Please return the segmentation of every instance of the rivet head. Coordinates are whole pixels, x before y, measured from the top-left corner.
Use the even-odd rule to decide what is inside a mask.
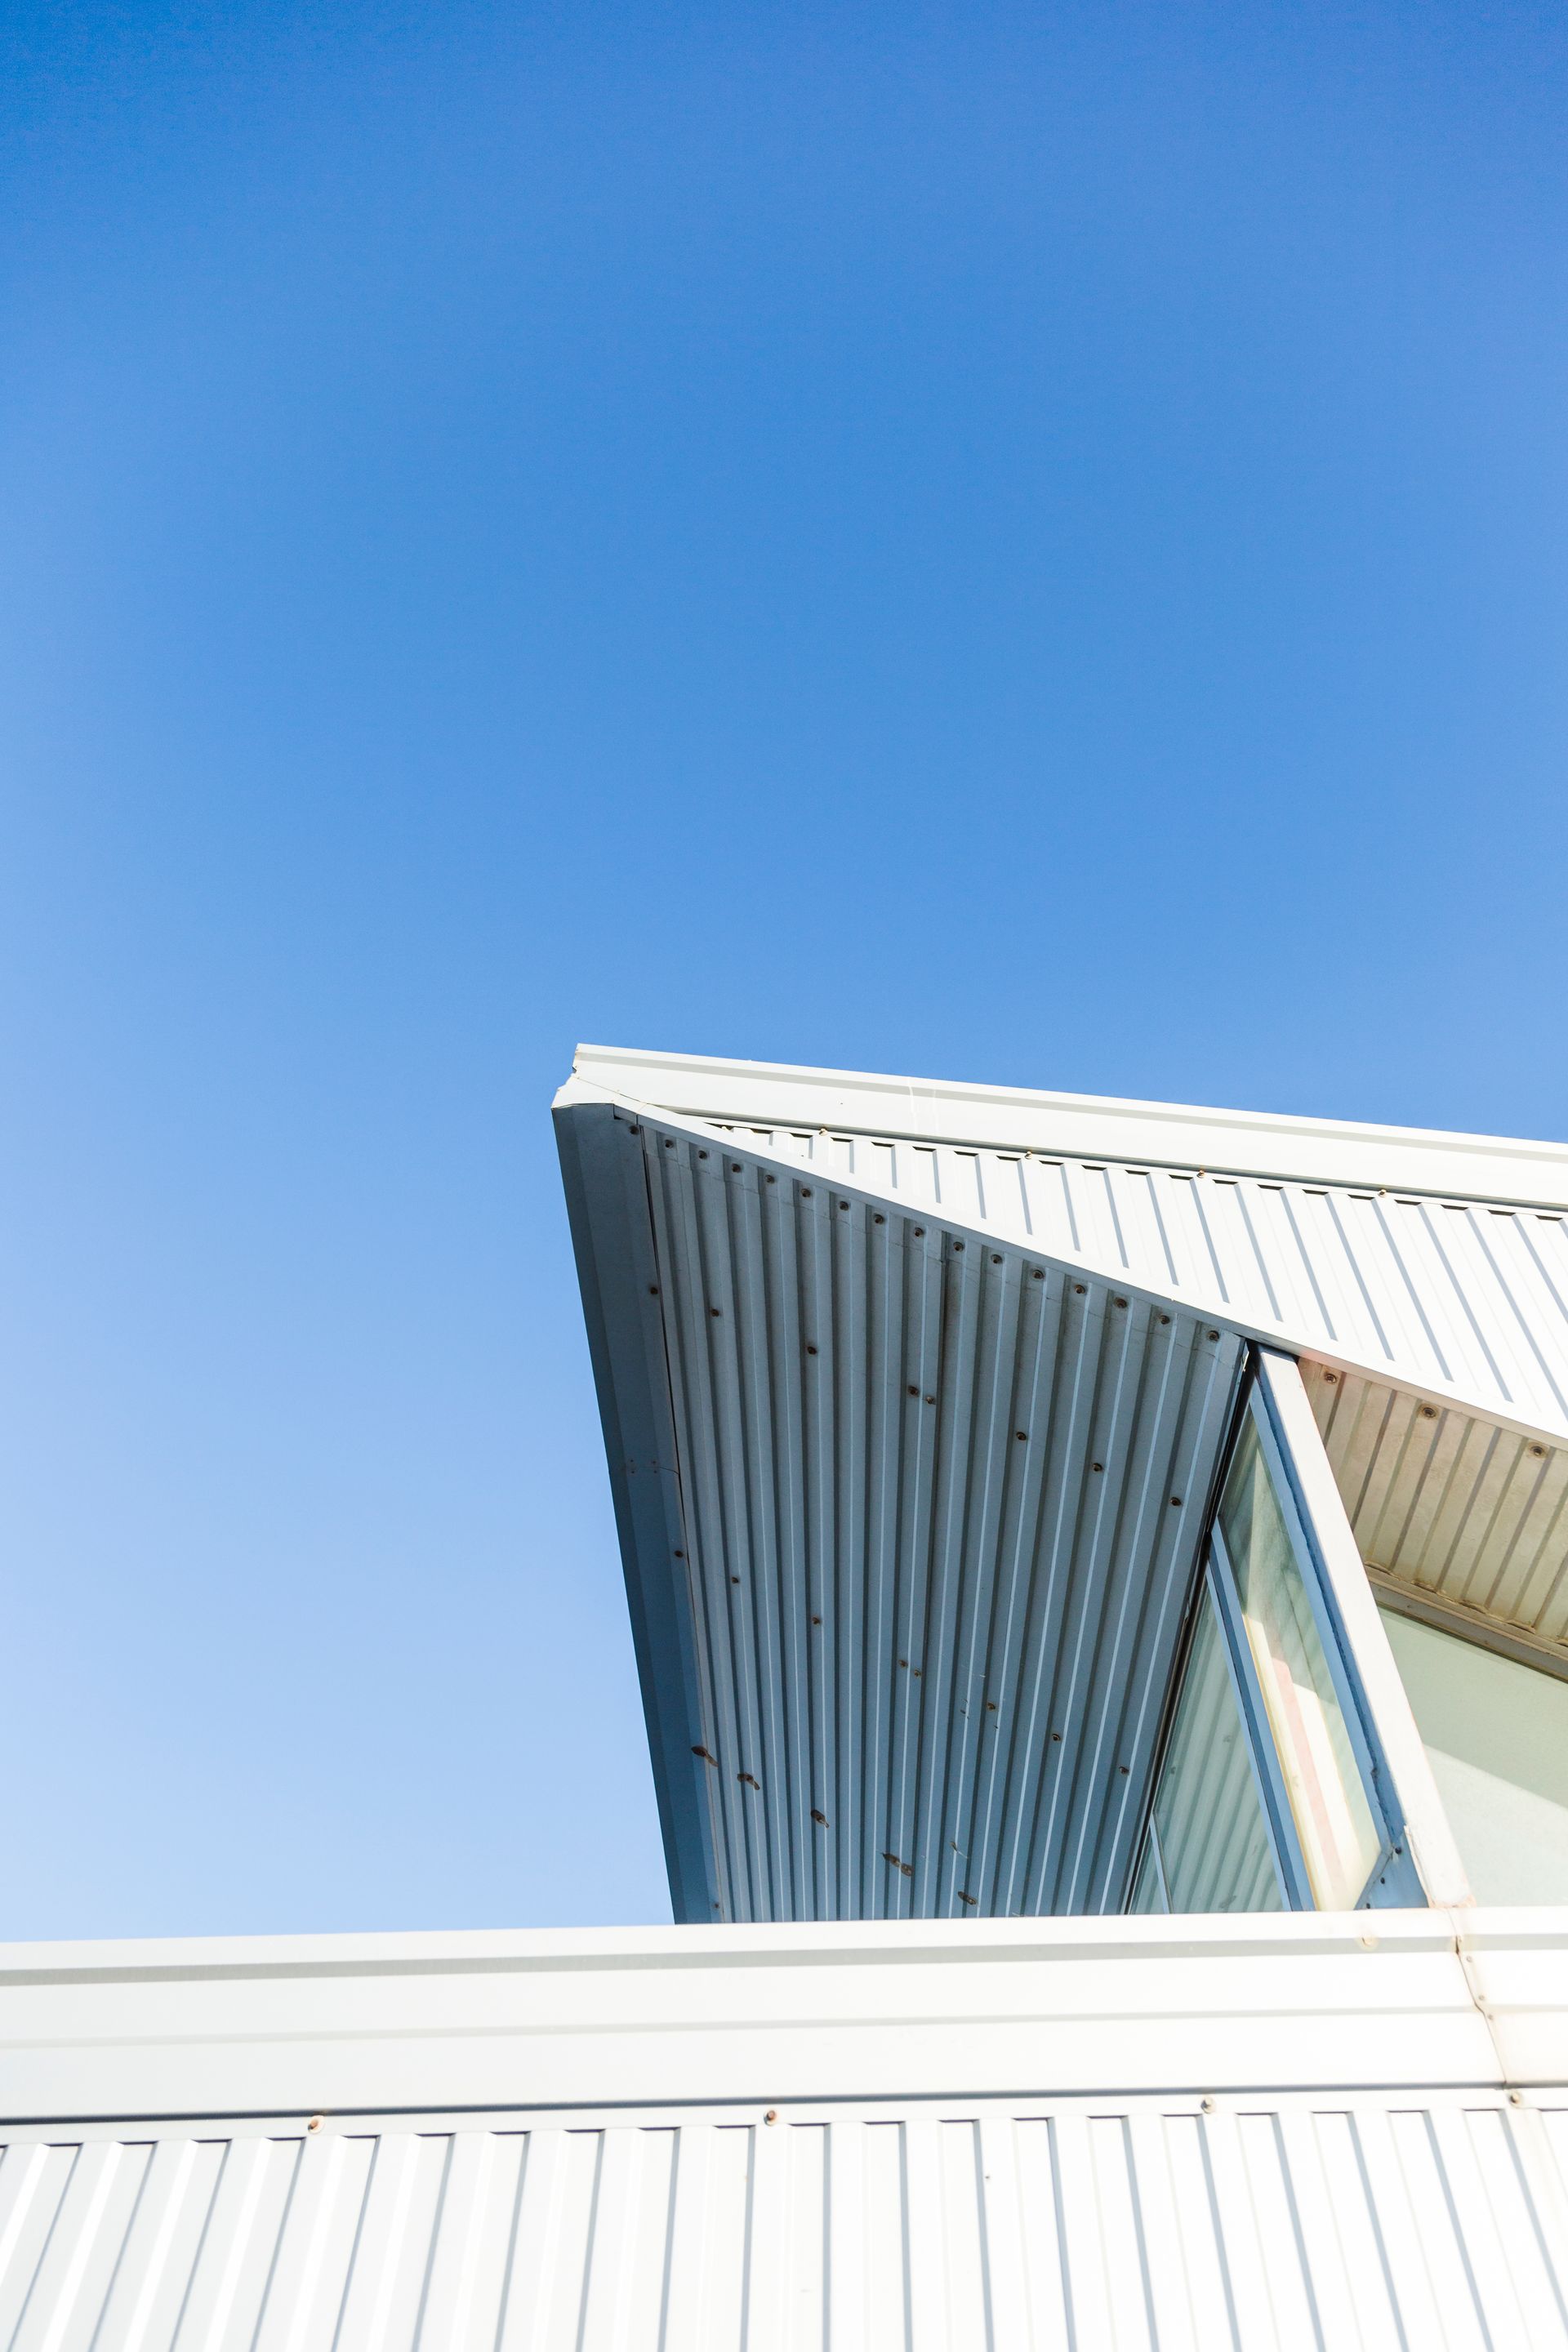
[[[325,2119],[321,2114],[316,2114],[310,2118],[307,2126],[308,2131],[311,2133],[319,2132],[321,2128]]]
[[[991,1261],[994,1265],[999,1265],[1003,1263],[1003,1259],[1000,1254],[993,1254]]]
[[[1207,1339],[1212,1342],[1218,1340],[1219,1333],[1217,1329],[1210,1328],[1206,1334]]]
[[[952,1244],[954,1254],[962,1253],[964,1247],[964,1244],[961,1241],[957,1241]]]
[[[1113,1302],[1115,1307],[1120,1309],[1126,1309],[1128,1303],[1127,1297],[1116,1297]]]
[[[917,1238],[921,1238],[924,1237],[924,1228],[920,1226],[916,1226],[912,1228],[913,1237]]]
[[[801,1197],[804,1199],[808,1199],[812,1197],[812,1188],[806,1187],[801,1187]]]
[[[1182,1503],[1182,1496],[1173,1495],[1170,1499],[1173,1507],[1180,1507]]]
[[[1075,1283],[1073,1286],[1075,1294],[1080,1296],[1085,1295],[1086,1286],[1081,1283]]]
[[[765,2111],[763,2120],[766,2125],[774,2125],[777,2120],[777,2113],[775,2109],[771,2108]]]

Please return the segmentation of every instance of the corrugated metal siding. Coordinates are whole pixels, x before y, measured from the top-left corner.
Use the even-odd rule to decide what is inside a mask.
[[[1419,1388],[1447,1392],[1479,1408],[1568,1437],[1568,1223],[1563,1213],[1361,1188],[956,1147],[913,1139],[736,1125],[707,1130],[886,1193],[913,1213],[944,1216],[1188,1303],[1294,1351],[1315,1350]]]
[[[1568,2342],[1563,2176],[1568,2116],[1496,2105],[1350,2099],[1328,2105],[1268,2100],[1204,2114],[1197,2104],[972,2104],[739,2120],[722,2111],[650,2117],[328,2125],[318,2132],[191,2126],[12,2141],[0,2162],[0,2339],[17,2352],[804,2352],[809,2347],[898,2352],[1202,2352],[1447,2347],[1447,2352],[1559,2352]]]
[[[641,1569],[688,1580],[705,1758],[694,1767],[715,1853],[721,1916],[768,1919],[1094,1912],[1123,1903],[1182,1617],[1243,1350],[1229,1330],[1020,1251],[837,1186],[805,1183],[735,1148],[717,1149],[647,1118],[641,1120],[689,1557]]]
[[[1481,1615],[1568,1654],[1568,1453],[1454,1409],[1440,1408],[1384,1384],[1306,1362],[1302,1376],[1363,1559],[1401,1585]]]

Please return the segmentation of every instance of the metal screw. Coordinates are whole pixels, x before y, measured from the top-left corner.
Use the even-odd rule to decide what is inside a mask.
[[[920,1393],[918,1386],[911,1384],[908,1386],[907,1393],[911,1397],[917,1397]]]
[[[1205,2095],[1200,2102],[1201,2111],[1205,2114],[1212,2114],[1215,2110],[1215,2104],[1213,2098]]]
[[[805,1350],[808,1356],[816,1356],[818,1351],[815,1344],[807,1343]]]
[[[1016,1436],[1018,1442],[1027,1442],[1027,1433],[1022,1429],[1016,1432]]]
[[[1075,1283],[1074,1287],[1075,1294],[1080,1296],[1085,1295],[1086,1286],[1080,1283]]]
[[[1039,1281],[1044,1279],[1044,1274],[1042,1269],[1037,1268],[1033,1270],[1033,1279]]]
[[[1182,1498],[1178,1496],[1172,1496],[1170,1499],[1173,1507],[1180,1507],[1182,1503]]]
[[[913,1237],[917,1238],[921,1238],[924,1236],[924,1228],[920,1226],[915,1226],[912,1230]]]
[[[992,1260],[993,1265],[999,1265],[1004,1262],[1000,1254],[993,1254]]]
[[[1217,1329],[1211,1328],[1207,1332],[1206,1336],[1209,1341],[1217,1341],[1219,1337],[1219,1333]]]
[[[1531,1454],[1536,1458],[1543,1458],[1548,1451],[1544,1445],[1537,1444],[1531,1445],[1530,1449]]]
[[[801,1197],[804,1199],[809,1199],[812,1195],[811,1188],[804,1186],[801,1190]]]
[[[706,1149],[700,1149],[698,1153],[699,1160],[706,1160],[709,1156]]]
[[[1103,1464],[1096,1460],[1091,1466],[1093,1472],[1098,1474],[1103,1471]]]
[[[820,1626],[823,1622],[822,1617],[818,1614],[812,1614],[811,1622],[816,1626]]]
[[[1327,1384],[1333,1384],[1337,1382],[1338,1375],[1332,1371],[1329,1371],[1324,1375]]]
[[[964,1249],[964,1244],[961,1241],[955,1241],[952,1246],[955,1254],[960,1253]]]
[[[776,1182],[776,1177],[770,1173],[766,1175],[765,1181],[771,1185]]]
[[[773,2125],[777,2119],[777,2110],[770,2108],[765,2112],[763,2120],[766,2125]]]
[[[648,1285],[649,1295],[657,1297],[658,1294],[658,1286],[655,1284]]]
[[[324,2116],[318,2113],[310,2118],[307,2126],[307,2130],[311,2133],[320,2132],[324,2121]]]
[[[1121,1297],[1115,1297],[1113,1302],[1114,1306],[1120,1309],[1125,1309],[1128,1304],[1127,1298]]]
[[[1159,1317],[1159,1320],[1162,1325],[1168,1325],[1171,1319],[1169,1314],[1163,1314]]]
[[[879,1225],[885,1223],[886,1220],[883,1214],[879,1213],[874,1214],[873,1223]]]

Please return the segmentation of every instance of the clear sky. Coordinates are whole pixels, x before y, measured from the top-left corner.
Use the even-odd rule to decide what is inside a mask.
[[[1568,619],[1568,19],[1559,5],[17,5],[0,66],[0,794],[2,1568],[0,1937],[591,1922],[668,1916],[643,1732],[547,1104],[578,1039],[1527,1134],[1568,1135],[1564,619]]]

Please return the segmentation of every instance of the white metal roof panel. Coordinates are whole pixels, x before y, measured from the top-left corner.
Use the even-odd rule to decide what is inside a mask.
[[[1568,1215],[1383,1190],[933,1144],[924,1139],[756,1129],[751,1122],[710,1129],[805,1167],[864,1184],[895,1200],[1175,1300],[1279,1347],[1314,1354],[1568,1438]]]

